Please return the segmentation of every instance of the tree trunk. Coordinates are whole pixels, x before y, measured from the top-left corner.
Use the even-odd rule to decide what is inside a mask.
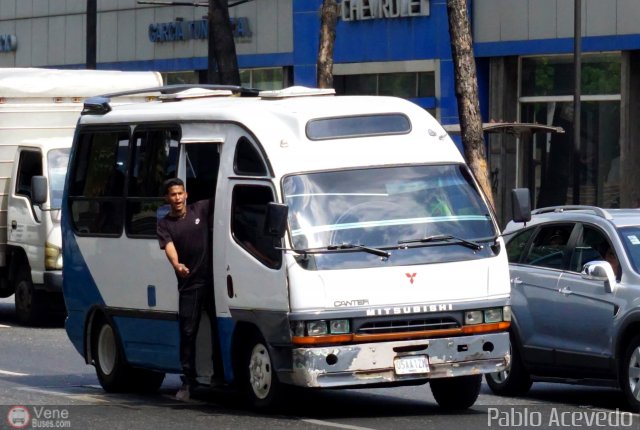
[[[240,85],[240,78],[234,37],[230,20],[228,5],[227,0],[209,0],[208,25],[208,68],[207,79],[210,84],[215,83],[225,85]]]
[[[336,34],[336,27],[339,10],[338,5],[335,0],[323,0],[323,4],[321,10],[321,19],[320,38],[317,63],[317,84],[318,88],[333,88],[333,57],[334,45]]]
[[[457,100],[461,133],[465,156],[470,167],[491,206],[495,208],[491,187],[485,149],[479,104],[477,78],[467,4],[467,0],[447,0],[447,5],[452,54],[454,65],[455,91]]]

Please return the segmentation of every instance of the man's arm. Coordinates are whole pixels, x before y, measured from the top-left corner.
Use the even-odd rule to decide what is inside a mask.
[[[168,242],[165,246],[165,253],[169,261],[177,273],[179,277],[186,278],[189,274],[189,269],[183,264],[179,262],[179,258],[173,242]]]

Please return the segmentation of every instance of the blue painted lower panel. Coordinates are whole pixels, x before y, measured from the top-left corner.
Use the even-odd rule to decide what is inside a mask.
[[[133,366],[161,371],[169,373],[181,373],[179,350],[180,338],[178,321],[163,320],[118,316],[114,318],[127,360]],[[217,318],[218,330],[221,347],[221,352],[225,381],[230,382],[234,379],[232,361],[232,337],[235,324],[232,318]]]
[[[218,329],[222,359],[224,368],[224,378],[226,382],[232,382],[234,378],[232,356],[232,339],[235,326],[235,321],[231,318],[217,318]]]
[[[68,336],[71,342],[77,351],[84,357],[84,321],[85,317],[84,312],[74,311],[69,310],[67,317],[65,321],[65,328]]]
[[[180,373],[181,369],[179,357],[179,332],[178,321],[125,317],[118,316],[113,318],[117,328],[127,360],[132,366],[174,373]]]

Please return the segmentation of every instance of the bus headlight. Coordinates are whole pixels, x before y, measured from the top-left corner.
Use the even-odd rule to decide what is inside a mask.
[[[46,241],[45,246],[45,270],[60,270],[63,268],[62,253],[61,248],[50,243]]]
[[[311,336],[325,335],[328,334],[328,330],[326,321],[322,320],[317,321],[313,321],[307,322],[306,326],[308,335]]]
[[[484,323],[487,324],[505,322],[511,322],[511,307],[507,305],[502,307],[479,310],[473,310],[465,311],[464,316],[464,325],[470,325],[480,324]]]

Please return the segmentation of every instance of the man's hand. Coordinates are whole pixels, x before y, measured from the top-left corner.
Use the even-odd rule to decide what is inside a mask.
[[[189,273],[190,273],[189,270],[184,264],[180,263],[176,266],[176,268],[175,269],[179,277],[184,278],[188,277]]]

